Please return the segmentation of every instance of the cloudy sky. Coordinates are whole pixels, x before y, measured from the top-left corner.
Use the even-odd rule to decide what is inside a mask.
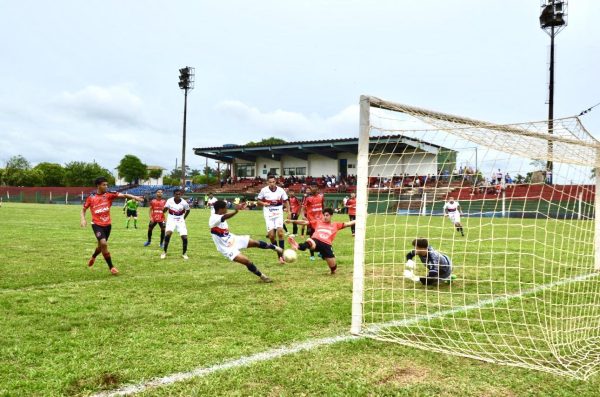
[[[182,138],[183,94],[177,87],[179,68],[188,65],[196,68],[196,83],[188,102],[187,163],[193,168],[202,168],[205,159],[193,155],[192,148],[246,143],[275,135],[289,141],[357,136],[359,95],[365,94],[453,114],[495,122],[539,121],[547,117],[547,95],[549,38],[539,27],[540,0],[285,0],[161,1],[123,0],[55,1],[0,0],[0,167],[12,156],[21,154],[33,163],[44,162],[95,161],[112,170],[125,154],[135,154],[146,163],[172,169],[181,158]],[[574,115],[600,102],[600,0],[570,0],[567,27],[557,36],[555,117]],[[581,119],[592,134],[600,139],[600,105]]]

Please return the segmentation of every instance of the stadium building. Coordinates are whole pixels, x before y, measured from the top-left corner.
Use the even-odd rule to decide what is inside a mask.
[[[336,139],[291,142],[269,145],[226,145],[215,147],[193,148],[195,154],[226,164],[228,169],[235,178],[265,178],[270,174],[285,178],[293,176],[300,177],[334,176],[340,180],[344,180],[349,177],[356,176],[357,168],[358,138],[342,138]],[[445,171],[452,172],[456,164],[456,152],[438,145],[399,135],[390,135],[371,138],[370,153],[378,153],[378,146],[386,146],[386,155],[370,159],[369,176],[374,177],[381,175],[440,175]],[[394,147],[393,153],[389,151],[390,145]]]

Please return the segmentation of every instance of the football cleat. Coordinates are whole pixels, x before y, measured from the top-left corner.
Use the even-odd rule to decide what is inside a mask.
[[[115,267],[114,267],[110,269],[110,272],[114,275],[118,275],[119,273],[118,269]]]
[[[167,252],[162,252],[160,257],[161,259],[165,259],[167,254],[165,253]]]
[[[261,280],[266,283],[271,283],[273,282],[272,279],[271,279],[267,276],[263,274],[260,277]]]
[[[279,258],[279,262],[280,264],[284,264],[286,263],[283,257],[281,255]]]
[[[90,267],[90,268],[94,265],[95,261],[96,258],[93,257],[92,256],[88,262],[88,267]]]
[[[185,260],[188,260],[189,258],[187,254],[182,254],[182,258]]]
[[[150,245],[151,243],[152,242],[148,241],[144,243],[143,246],[146,247]]]
[[[288,238],[288,242],[291,246],[293,249],[297,250],[299,249],[299,245],[294,238],[295,237],[289,236]]]

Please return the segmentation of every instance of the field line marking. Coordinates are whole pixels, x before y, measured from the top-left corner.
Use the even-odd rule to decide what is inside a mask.
[[[317,339],[273,349],[208,367],[200,367],[188,372],[177,373],[159,378],[154,378],[148,381],[132,385],[126,385],[118,389],[95,394],[91,397],[111,397],[131,395],[150,389],[168,385],[197,377],[202,377],[223,370],[245,366],[255,363],[265,361],[327,345],[365,338],[365,336],[348,335]],[[467,305],[456,308],[386,323],[369,327],[369,333],[381,328],[393,326],[402,326],[411,325],[426,320],[430,320],[452,314],[460,313],[520,297],[529,295],[577,281],[582,281],[600,275],[600,273],[592,273],[561,280],[516,293],[504,295],[480,301],[474,304]]]

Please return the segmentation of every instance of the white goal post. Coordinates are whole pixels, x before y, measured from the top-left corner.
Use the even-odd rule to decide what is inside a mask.
[[[550,124],[546,121],[511,124],[496,124],[400,104],[368,96],[361,96],[356,196],[357,204],[354,261],[351,333],[423,349],[587,379],[598,371],[600,364],[600,216],[600,198],[596,193],[600,187],[600,144],[584,127],[577,117],[556,119]]]

